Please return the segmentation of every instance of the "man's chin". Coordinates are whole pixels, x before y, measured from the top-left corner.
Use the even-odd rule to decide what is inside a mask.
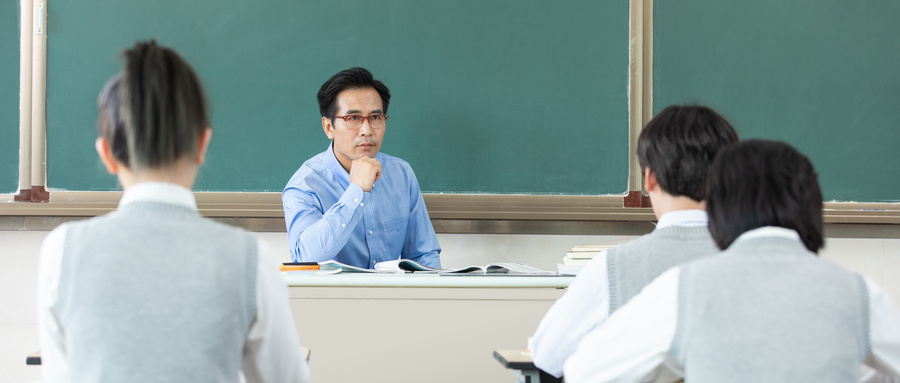
[[[364,157],[362,156],[370,157],[374,158],[375,156],[378,152],[378,148],[374,147],[370,147],[372,148],[356,148],[356,153],[358,157]]]

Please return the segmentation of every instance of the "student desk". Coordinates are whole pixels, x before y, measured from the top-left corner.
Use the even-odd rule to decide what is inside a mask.
[[[493,354],[494,358],[504,367],[513,371],[515,375],[517,383],[550,383],[563,382],[563,379],[554,377],[542,371],[535,366],[533,362],[530,350],[495,350]]]
[[[299,275],[284,274],[284,280],[289,287],[290,303],[301,343],[316,350],[317,357],[311,363],[312,378],[319,383],[363,381],[370,382],[501,382],[511,380],[510,372],[492,359],[493,349],[524,349],[528,337],[534,333],[541,318],[574,278],[570,277],[490,276],[447,276],[412,274],[367,274]]]

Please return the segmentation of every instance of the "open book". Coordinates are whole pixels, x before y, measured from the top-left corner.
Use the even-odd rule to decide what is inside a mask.
[[[376,269],[368,269],[341,263],[333,260],[318,263],[321,271],[329,273],[397,273],[401,271],[395,270],[388,270],[378,269],[376,264]]]
[[[453,269],[438,269],[422,265],[414,261],[406,259],[400,259],[384,262],[380,262],[375,265],[375,270],[382,270],[386,272],[424,272],[453,275],[454,274],[504,274],[509,275],[513,274],[518,275],[556,275],[555,272],[540,269],[518,262],[492,263],[485,266],[469,266]]]

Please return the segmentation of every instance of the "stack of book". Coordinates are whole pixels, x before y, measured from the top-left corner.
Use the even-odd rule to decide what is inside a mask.
[[[584,245],[579,245],[567,250],[563,260],[562,264],[558,265],[559,273],[569,275],[576,275],[586,265],[598,255],[606,253],[608,250],[617,246],[626,239],[622,239],[608,242],[604,244]]]

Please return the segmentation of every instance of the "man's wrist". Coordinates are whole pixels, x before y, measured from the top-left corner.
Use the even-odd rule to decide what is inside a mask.
[[[340,201],[347,205],[359,204],[364,202],[365,192],[360,185],[351,182],[345,191]]]

